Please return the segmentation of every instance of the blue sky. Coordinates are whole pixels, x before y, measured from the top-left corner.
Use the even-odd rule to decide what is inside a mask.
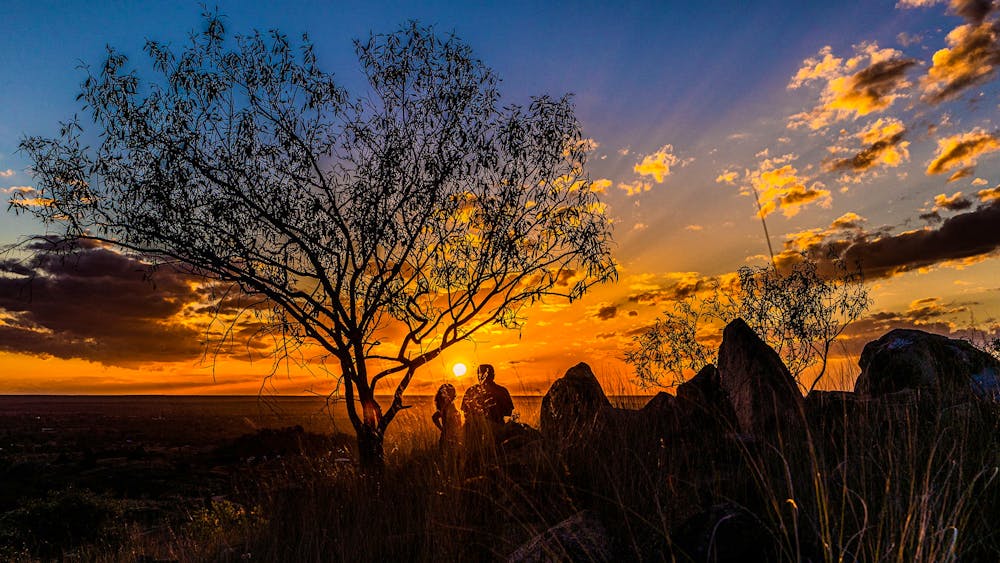
[[[619,285],[599,290],[574,309],[538,311],[540,323],[604,336],[559,353],[525,347],[516,360],[534,359],[541,367],[526,379],[548,377],[582,348],[616,359],[636,328],[648,323],[682,284],[728,275],[744,263],[761,263],[766,249],[749,189],[755,186],[773,207],[767,217],[776,251],[785,255],[844,247],[869,261],[874,298],[871,331],[887,328],[876,317],[950,333],[974,318],[988,329],[1000,313],[995,238],[974,232],[993,211],[992,189],[1000,183],[996,73],[998,9],[970,15],[971,0],[902,0],[873,2],[638,2],[620,6],[615,3],[497,2],[218,2],[232,33],[278,28],[293,38],[306,31],[316,45],[321,67],[336,73],[343,85],[356,91],[364,87],[350,40],[375,32],[391,32],[411,18],[461,36],[502,78],[507,101],[524,103],[530,95],[573,93],[585,134],[594,141],[589,174],[604,184],[623,274]],[[33,186],[26,155],[16,153],[22,135],[55,135],[59,122],[81,111],[74,99],[83,75],[77,65],[100,63],[109,44],[143,65],[142,43],[148,38],[180,46],[189,32],[201,28],[200,6],[194,2],[49,2],[9,0],[2,7],[0,117],[0,191]],[[990,39],[983,59],[956,60],[946,69],[936,55],[949,48],[955,54],[973,30]],[[1,211],[0,244],[43,231],[36,221]],[[866,100],[859,75],[898,62],[899,73],[886,73],[875,95]],[[8,349],[1,358],[34,371],[45,352]],[[977,78],[945,97],[932,99],[968,62]],[[471,356],[509,342],[498,340],[457,353]],[[161,368],[179,374],[203,373],[165,361]],[[82,353],[61,358],[109,368]],[[116,366],[123,381],[131,381],[133,367]],[[615,359],[608,370],[627,370]],[[595,319],[594,311],[619,311]]]

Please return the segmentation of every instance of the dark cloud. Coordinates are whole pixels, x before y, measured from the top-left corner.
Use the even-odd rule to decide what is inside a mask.
[[[890,235],[884,234],[862,233],[845,238],[814,243],[803,250],[807,256],[820,262],[824,272],[832,275],[834,271],[830,257],[841,257],[852,267],[859,266],[867,279],[886,277],[948,261],[984,257],[998,250],[1000,241],[1000,201],[995,201],[969,212],[958,214],[943,220],[939,226]],[[780,267],[786,267],[802,257],[798,252],[786,251],[776,257]]]
[[[719,285],[719,279],[715,277],[703,277],[692,275],[685,275],[680,278],[667,281],[662,287],[629,295],[627,300],[631,303],[654,305],[687,299],[699,292],[713,289]]]
[[[42,241],[29,248],[37,253],[24,261],[6,261],[0,264],[0,311],[5,311],[7,317],[0,327],[0,350],[61,358],[80,358],[112,365],[130,365],[154,361],[172,361],[196,358],[201,353],[200,334],[197,330],[169,320],[197,297],[189,275],[169,267],[152,270],[148,264],[92,243],[84,244],[69,252],[44,252],[63,244],[56,241]]]
[[[943,220],[939,212],[935,210],[928,212],[919,214],[919,218],[922,220],[929,223],[939,223]]]
[[[946,304],[936,297],[929,297],[912,302],[905,311],[882,311],[874,312],[848,326],[840,340],[849,354],[858,357],[867,343],[877,339],[891,330],[896,328],[921,330],[944,335],[953,338],[967,338],[973,335],[969,329],[957,329],[954,322],[948,319],[959,318],[969,310],[967,306],[960,304]]]
[[[894,92],[904,81],[906,72],[918,62],[914,59],[908,59],[896,58],[878,62],[856,73],[852,78],[853,89],[861,95],[875,103],[879,102]]]
[[[614,318],[617,316],[618,308],[616,305],[602,306],[597,312],[597,317],[602,320],[609,320]]]
[[[949,8],[954,13],[973,23],[977,24],[982,23],[985,18],[993,9],[993,0],[951,0]]]
[[[962,192],[957,192],[951,196],[943,194],[936,195],[934,200],[935,206],[935,210],[963,211],[972,207],[973,202],[962,194]]]

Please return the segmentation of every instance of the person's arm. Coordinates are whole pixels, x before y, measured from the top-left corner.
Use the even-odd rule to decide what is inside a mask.
[[[512,416],[514,407],[511,396],[506,388],[501,388],[503,389],[502,406],[503,417],[508,417]]]
[[[443,430],[443,427],[441,419],[441,415],[440,411],[433,413],[432,417],[432,421],[439,430]]]

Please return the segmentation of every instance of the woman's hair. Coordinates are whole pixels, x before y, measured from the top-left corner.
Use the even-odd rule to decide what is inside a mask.
[[[456,396],[456,391],[453,385],[448,383],[445,383],[440,386],[435,396],[435,405],[438,410],[442,409],[447,403],[455,400]]]

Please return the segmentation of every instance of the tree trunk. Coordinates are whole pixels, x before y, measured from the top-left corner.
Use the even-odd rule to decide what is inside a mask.
[[[373,476],[377,476],[381,475],[384,465],[384,453],[383,434],[378,431],[377,427],[372,427],[366,424],[357,430],[358,451],[359,461],[362,469],[365,473]]]

